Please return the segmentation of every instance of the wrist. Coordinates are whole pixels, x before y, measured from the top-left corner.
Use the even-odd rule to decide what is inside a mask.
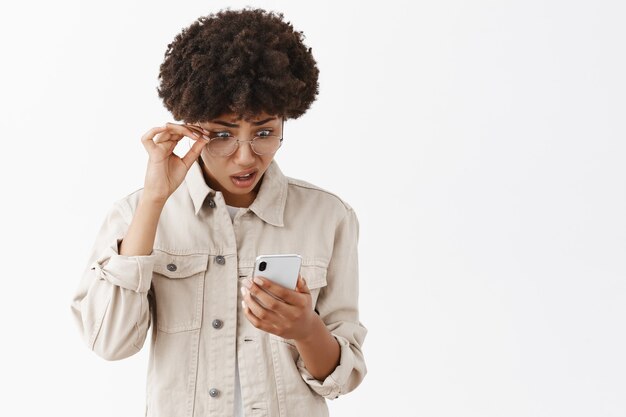
[[[308,321],[308,326],[305,326],[306,331],[304,333],[301,337],[293,340],[298,344],[307,344],[319,339],[320,334],[328,331],[326,327],[321,319],[316,313],[312,311],[310,317]]]
[[[139,204],[147,207],[159,209],[163,208],[168,198],[168,197],[157,196],[150,193],[144,190],[140,199]]]

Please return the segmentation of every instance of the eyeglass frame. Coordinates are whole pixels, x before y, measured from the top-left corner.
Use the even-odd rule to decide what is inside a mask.
[[[232,155],[236,152],[239,147],[240,143],[244,143],[246,142],[250,143],[250,148],[256,155],[261,156],[272,155],[276,153],[281,146],[284,138],[282,134],[284,131],[284,118],[282,118],[281,125],[281,135],[279,138],[279,147],[272,153],[260,154],[254,150],[253,144],[254,140],[263,136],[256,136],[249,140],[241,140],[235,137],[236,143],[237,145],[231,153],[227,155],[217,155],[212,152],[208,146],[214,139],[220,139],[216,137],[212,138],[208,138],[208,132],[203,127],[192,124],[183,123],[183,125],[188,128],[193,132],[198,134],[203,137],[207,137],[209,141],[206,146],[210,154],[217,157],[228,157]],[[278,135],[269,135],[265,137],[274,136],[278,137]]]

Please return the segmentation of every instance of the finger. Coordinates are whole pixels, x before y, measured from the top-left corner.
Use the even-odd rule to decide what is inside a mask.
[[[158,143],[162,143],[171,142],[167,144],[169,145],[172,143],[177,144],[181,139],[185,137],[184,135],[175,133],[169,131],[165,131],[165,132],[160,133],[154,140],[155,143],[160,144]]]
[[[310,294],[310,291],[304,279],[301,275],[299,275],[296,287],[296,290],[301,293],[305,293]]]
[[[156,146],[154,142],[154,136],[165,131],[167,129],[164,125],[160,127],[156,127],[151,129],[142,136],[141,139],[142,145],[149,151],[155,149]]]
[[[202,138],[202,139],[195,140],[194,144],[184,156],[182,160],[185,166],[189,169],[193,163],[193,162],[197,160],[201,153],[203,148],[205,147],[208,142],[208,140]]]
[[[260,304],[244,286],[241,290],[243,296],[243,300],[247,306],[250,311],[254,314],[254,316],[265,322],[270,322],[276,321],[276,313],[272,312],[273,311],[267,309]]]
[[[243,312],[246,317],[254,327],[255,327],[262,330],[267,331],[269,330],[269,327],[261,320],[253,314],[249,308],[244,300],[241,301]]]
[[[201,139],[203,137],[199,133],[183,125],[172,123],[165,123],[169,131],[179,135],[183,135],[195,140]]]
[[[260,276],[254,276],[253,282],[264,290],[268,292],[289,304],[293,304],[293,290],[291,290],[278,284],[277,284],[270,280]]]
[[[197,137],[200,137],[208,135],[208,133],[205,129],[200,126],[192,125],[188,124],[184,124],[184,126],[196,134]]]
[[[163,143],[171,141],[177,143],[184,137],[189,137],[190,139],[197,140],[201,138],[199,134],[189,129],[184,126],[177,124],[168,122],[165,126],[167,131],[162,133],[153,141],[156,143]]]
[[[244,282],[244,284],[248,290],[257,301],[265,308],[276,313],[283,315],[281,313],[285,308],[290,306],[282,300],[279,299],[273,295],[262,289],[257,285],[253,283],[246,279]]]

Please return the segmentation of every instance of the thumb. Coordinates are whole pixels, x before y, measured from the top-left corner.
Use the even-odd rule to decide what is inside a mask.
[[[201,153],[203,148],[209,142],[204,139],[199,139],[195,141],[195,142],[187,152],[182,159],[185,166],[189,169],[193,163],[193,162],[197,160]]]

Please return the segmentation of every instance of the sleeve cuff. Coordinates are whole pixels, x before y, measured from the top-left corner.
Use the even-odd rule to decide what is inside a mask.
[[[150,255],[140,256],[126,256],[118,254],[118,249],[121,239],[116,239],[113,245],[107,247],[104,254],[95,262],[91,265],[91,269],[95,270],[99,279],[103,279],[114,285],[130,290],[141,293],[146,292],[150,289],[152,274],[156,258],[154,251]]]
[[[355,362],[354,354],[350,347],[350,344],[346,338],[333,334],[340,346],[340,362],[333,372],[322,381],[315,379],[306,368],[302,356],[297,359],[297,366],[303,379],[310,387],[316,393],[328,399],[334,399],[343,394],[342,389],[347,383],[350,376],[354,368]]]

